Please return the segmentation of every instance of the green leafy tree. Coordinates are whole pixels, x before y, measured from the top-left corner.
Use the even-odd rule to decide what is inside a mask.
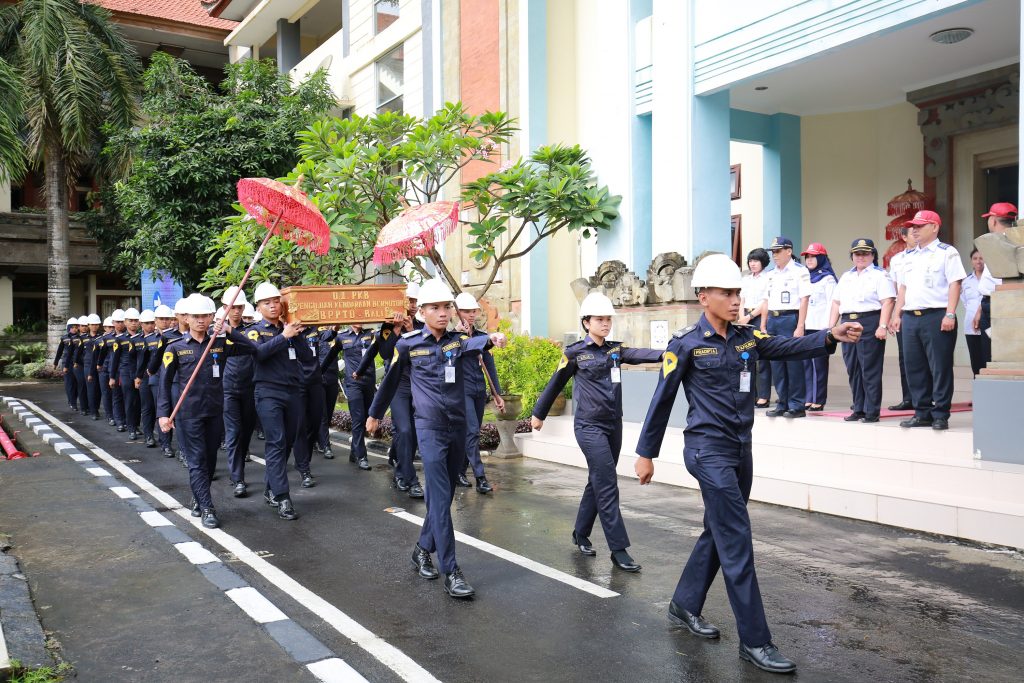
[[[23,84],[19,75],[4,59],[0,58],[0,181],[21,177],[26,170],[24,145],[19,135],[21,111],[23,104]]]
[[[100,241],[109,264],[130,281],[138,281],[142,268],[167,270],[188,289],[198,285],[211,260],[226,255],[233,262],[243,257],[243,250],[217,240],[225,217],[233,212],[237,181],[243,177],[279,177],[293,168],[298,160],[294,136],[335,104],[322,70],[295,86],[268,60],[247,60],[226,67],[226,77],[219,92],[185,62],[157,52],[143,77],[145,124],[136,129],[112,135],[103,153],[109,165],[121,169],[121,177],[104,197],[102,213],[90,220],[91,230]]]
[[[74,0],[24,0],[0,8],[0,57],[10,65],[24,86],[22,112],[28,162],[44,167],[47,204],[48,246],[48,345],[55,350],[70,312],[69,188],[78,168],[93,153],[101,127],[107,125],[114,129],[126,129],[136,121],[139,61],[135,50],[112,23],[108,10]],[[0,108],[10,117],[12,103],[0,104]]]

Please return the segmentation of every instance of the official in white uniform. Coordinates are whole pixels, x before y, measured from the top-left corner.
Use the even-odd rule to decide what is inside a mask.
[[[991,338],[989,333],[990,319],[983,314],[984,302],[1002,281],[993,277],[985,264],[982,254],[976,248],[971,251],[972,272],[963,280],[960,298],[964,306],[965,334],[973,373],[976,377],[991,359]]]
[[[904,428],[927,427],[937,430],[947,430],[953,391],[953,357],[957,336],[956,308],[959,301],[962,280],[967,276],[956,248],[937,240],[942,218],[934,211],[919,211],[908,224],[918,242],[918,248],[906,257],[904,273],[899,288],[893,325],[896,330],[903,330],[907,373],[916,416],[900,423]]]
[[[894,254],[891,258],[889,264],[889,276],[897,290],[902,279],[907,256],[916,249],[917,243],[908,227],[904,227],[899,230],[906,247],[904,251]],[[901,384],[902,392],[901,399],[898,403],[888,406],[889,410],[908,410],[913,408],[905,364],[905,356],[903,342],[903,333],[894,329],[890,326],[889,332],[895,336],[897,341]]]
[[[762,304],[762,311],[767,313],[762,317],[761,331],[775,336],[788,337],[804,337],[808,303],[811,291],[809,274],[806,268],[792,258],[793,244],[789,238],[780,236],[775,238],[769,247],[777,268],[770,272],[765,297]],[[802,361],[772,361],[771,366],[777,397],[776,407],[765,414],[771,416],[802,417],[806,416],[804,370]]]
[[[895,286],[885,271],[877,265],[877,250],[871,239],[861,238],[853,241],[849,252],[855,266],[842,275],[833,296],[829,326],[834,327],[837,321],[848,322],[860,322],[865,332],[856,343],[844,343],[842,349],[853,397],[853,410],[845,421],[879,422],[882,396],[882,375],[887,331],[896,296]]]

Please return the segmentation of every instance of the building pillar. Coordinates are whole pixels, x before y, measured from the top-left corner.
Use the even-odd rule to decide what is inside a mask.
[[[802,210],[800,130],[800,117],[788,114],[776,114],[770,117],[771,137],[764,145],[763,166],[764,190],[763,198],[764,206],[763,230],[766,240],[780,235],[788,237],[798,246],[802,244]]]
[[[258,58],[258,55],[253,53],[255,52],[253,46],[228,45],[229,50],[228,53],[230,63],[234,64],[251,58]]]
[[[95,274],[88,274],[86,282],[87,306],[89,313],[93,312],[98,313],[97,304],[97,278]]]
[[[709,250],[731,254],[730,181],[730,160],[729,155],[730,125],[729,92],[725,91],[711,95],[694,97],[691,131],[691,153],[690,222],[691,230],[690,249],[686,255],[691,264],[700,253]]]
[[[9,212],[12,210],[11,199],[11,185],[9,180],[0,180],[0,212]]]
[[[301,61],[300,26],[298,21],[293,23],[285,19],[278,19],[277,24],[277,52],[276,57],[279,73],[287,73]]]
[[[14,323],[13,308],[13,281],[10,276],[0,276],[0,331]]]

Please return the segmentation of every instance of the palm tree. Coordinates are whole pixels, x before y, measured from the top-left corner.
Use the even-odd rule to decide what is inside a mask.
[[[77,0],[25,0],[0,8],[0,57],[8,62],[23,82],[23,123],[26,136],[26,151],[30,164],[44,166],[48,232],[48,345],[54,351],[70,314],[69,241],[69,187],[79,167],[88,159],[105,124],[117,127],[131,127],[137,116],[137,95],[140,67],[136,50],[112,24],[109,11]]]
[[[25,171],[24,145],[19,135],[19,125],[22,102],[23,87],[20,78],[7,62],[0,58],[0,181],[17,178],[23,175]]]

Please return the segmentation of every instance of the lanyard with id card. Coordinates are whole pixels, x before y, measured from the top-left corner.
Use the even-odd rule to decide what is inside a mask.
[[[295,348],[291,346],[289,346],[288,351],[288,358],[291,360],[296,360],[297,358]]]
[[[448,350],[445,355],[447,361],[444,369],[445,373],[445,383],[455,383],[455,368],[453,363],[452,352]]]
[[[220,368],[218,364],[218,354],[213,352],[212,357],[212,365],[211,369],[213,378],[220,378]]]
[[[618,363],[619,357],[617,353],[612,353],[611,358],[613,363],[613,367],[611,369],[611,383],[616,384],[621,383],[621,376],[620,369]]]
[[[745,351],[741,353],[741,358],[743,361],[743,369],[740,373],[739,392],[742,393],[749,393],[751,390],[751,374],[748,368],[748,361],[750,354]]]

